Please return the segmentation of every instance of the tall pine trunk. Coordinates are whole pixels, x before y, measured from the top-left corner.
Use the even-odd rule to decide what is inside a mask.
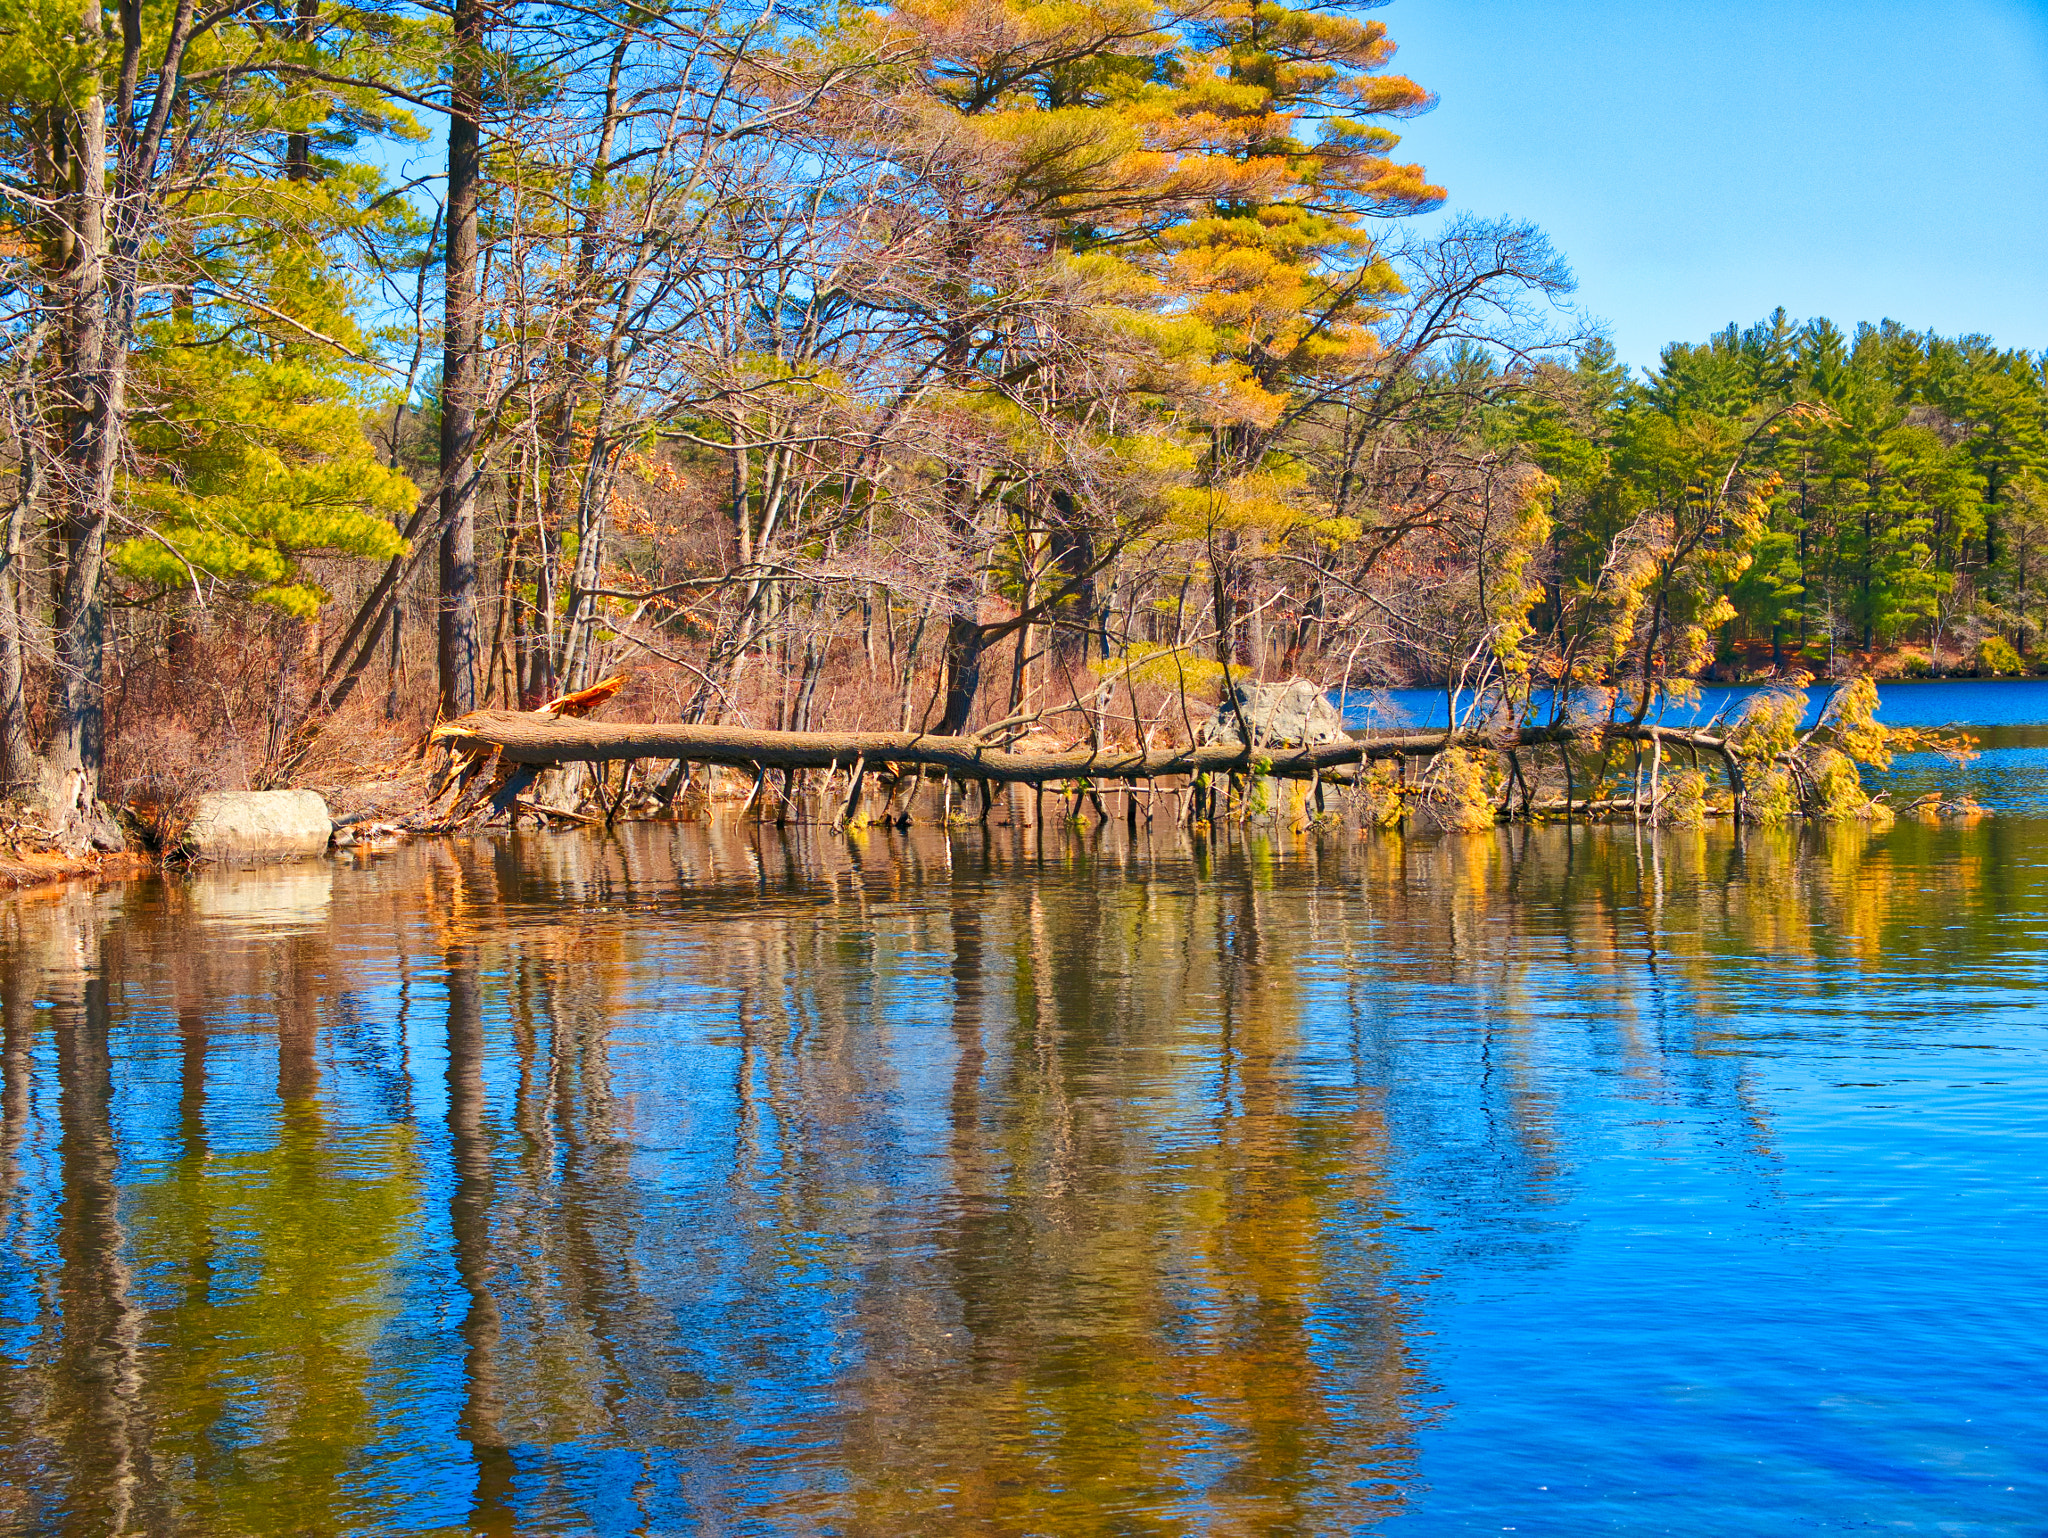
[[[286,172],[288,180],[297,183],[311,180],[311,135],[303,130],[295,130],[287,136]],[[314,38],[320,0],[296,0],[295,16],[290,34],[294,42],[307,43]]]
[[[442,531],[438,554],[440,600],[436,640],[441,713],[458,716],[476,708],[478,663],[476,506],[479,478],[476,449],[480,338],[478,248],[478,205],[481,165],[482,44],[484,15],[481,0],[458,0],[454,8],[448,162],[447,233],[444,261],[445,313],[440,450]]]
[[[142,56],[147,40],[139,0],[122,0],[116,163],[109,179],[108,111],[95,73],[86,74],[68,134],[70,249],[62,284],[65,399],[58,532],[62,566],[57,592],[50,737],[45,749],[43,797],[58,824],[74,833],[95,822],[104,749],[104,663],[107,608],[102,586],[120,453],[126,431],[128,377],[144,250],[159,230],[159,150],[181,87],[183,53],[193,32],[196,0],[176,0],[145,121],[138,124]],[[85,0],[80,14],[86,38],[103,36],[104,20],[99,0]],[[93,836],[117,837],[103,826]]]
[[[113,358],[108,323],[107,262],[108,211],[106,111],[95,73],[88,78],[70,126],[70,260],[64,281],[64,350],[68,374],[62,436],[63,481],[58,529],[62,566],[58,585],[50,737],[45,754],[46,795],[55,814],[67,821],[95,798],[103,755],[102,690],[105,610],[100,588],[116,461],[114,436],[119,430],[127,358]],[[99,0],[85,0],[80,15],[88,38],[102,32]]]

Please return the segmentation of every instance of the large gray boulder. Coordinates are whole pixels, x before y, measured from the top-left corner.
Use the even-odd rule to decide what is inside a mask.
[[[1275,683],[1239,683],[1225,698],[1204,732],[1204,740],[1213,743],[1241,743],[1239,727],[1240,711],[1256,746],[1298,746],[1337,740],[1346,736],[1341,715],[1320,685],[1304,678]]]
[[[282,790],[278,791],[213,793],[197,798],[182,840],[185,850],[196,858],[217,860],[286,858],[324,853],[332,833],[331,817],[323,798],[311,790]]]

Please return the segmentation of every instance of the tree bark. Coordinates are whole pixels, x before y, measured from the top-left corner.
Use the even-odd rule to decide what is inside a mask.
[[[949,616],[943,652],[945,687],[944,709],[935,731],[941,736],[954,736],[964,731],[969,722],[978,696],[987,629],[973,612]]]
[[[46,466],[43,424],[26,411],[16,418],[20,458],[18,494],[8,507],[4,529],[0,531],[0,796],[29,795],[36,788],[37,770],[26,701],[27,614],[22,573],[28,518],[46,494]]]
[[[679,759],[740,768],[824,769],[862,759],[868,768],[926,766],[974,779],[1031,783],[1076,779],[1130,780],[1197,773],[1249,773],[1256,758],[1258,773],[1282,777],[1312,777],[1370,760],[1436,753],[1451,747],[1505,748],[1569,741],[1564,729],[1540,728],[1500,737],[1474,732],[1435,732],[1335,741],[1294,748],[1255,748],[1225,743],[1159,751],[1113,748],[1019,754],[966,737],[906,732],[780,732],[728,726],[600,723],[539,712],[481,711],[436,727],[432,740],[463,754],[497,751],[503,763],[545,765],[641,758]],[[1609,730],[1622,737],[1679,736],[1663,729],[1642,730],[1619,724]],[[1699,746],[1716,748],[1719,740],[1700,737]]]
[[[440,597],[436,639],[441,710],[449,716],[475,708],[478,664],[475,523],[479,474],[476,451],[480,337],[478,250],[478,202],[481,173],[482,46],[484,15],[481,0],[456,0],[453,21],[448,162],[447,229],[444,262],[445,312],[440,441],[442,526],[438,560]]]
[[[112,383],[105,370],[107,346],[106,241],[107,236],[106,109],[94,75],[88,73],[89,84],[70,123],[71,219],[70,265],[65,278],[64,346],[70,382],[62,435],[65,482],[58,533],[63,559],[57,602],[51,732],[46,759],[47,795],[60,815],[92,798],[102,755],[100,687],[103,661],[104,609],[99,590],[114,471],[108,391]],[[87,38],[99,36],[104,25],[99,0],[89,0],[80,8]]]
[[[1050,495],[1057,519],[1048,536],[1048,553],[1052,567],[1070,595],[1063,604],[1064,613],[1052,615],[1051,649],[1059,667],[1072,674],[1086,667],[1089,657],[1089,637],[1098,619],[1095,574],[1098,568],[1093,531],[1080,521],[1072,494],[1057,489]]]
[[[111,116],[91,71],[69,126],[71,248],[63,285],[67,396],[62,438],[64,478],[59,526],[62,572],[57,591],[51,734],[44,756],[43,798],[59,826],[75,831],[94,822],[104,750],[104,675],[106,604],[102,591],[107,533],[127,415],[126,391],[143,250],[158,228],[158,153],[180,89],[183,56],[194,27],[195,0],[176,0],[147,119],[137,126],[144,30],[137,0],[121,5],[120,97]],[[87,40],[103,36],[104,16],[96,0],[81,6],[82,31]],[[118,134],[110,178],[108,131],[110,115]]]
[[[568,526],[569,496],[577,481],[574,473],[577,415],[584,399],[592,351],[591,317],[596,301],[593,281],[597,268],[610,165],[619,121],[622,72],[633,28],[625,26],[615,44],[606,83],[604,113],[585,197],[573,276],[562,299],[565,321],[560,387],[552,409],[537,563],[536,646],[528,683],[535,702],[551,697],[561,688],[573,688],[574,657],[584,636],[578,627],[579,590],[574,576],[569,580],[569,615],[558,615],[562,597],[559,558]],[[600,470],[600,444],[595,442],[577,502],[578,574],[586,569],[586,555],[600,555],[588,536],[592,513],[589,482]],[[594,565],[588,587],[597,581]],[[595,506],[601,519],[602,501]]]
[[[598,608],[594,590],[602,586],[602,560],[608,521],[609,484],[617,453],[600,420],[580,491],[577,516],[578,546],[570,577],[559,684],[566,692],[580,689],[591,683],[597,659],[594,643]]]
[[[286,170],[288,180],[295,183],[310,181],[312,175],[311,152],[311,135],[302,129],[290,132],[287,137]],[[319,0],[296,0],[294,19],[290,35],[295,43],[308,43],[313,39],[318,15]]]

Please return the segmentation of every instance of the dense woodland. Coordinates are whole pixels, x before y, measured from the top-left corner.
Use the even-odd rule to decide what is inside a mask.
[[[319,755],[392,756],[438,715],[541,702],[625,670],[627,716],[777,729],[880,729],[1154,747],[1188,743],[1234,681],[1305,676],[1328,686],[1426,682],[1488,692],[1510,718],[1550,711],[1559,684],[1605,689],[1622,712],[1694,678],[2027,668],[2048,624],[2048,359],[1989,342],[1776,315],[1667,352],[1649,375],[1632,375],[1578,310],[1566,262],[1527,224],[1441,216],[1446,191],[1401,158],[1396,123],[1433,105],[1367,6],[1158,0],[911,0],[886,10],[456,2],[428,6],[121,0],[67,8],[0,0],[0,307],[4,307],[6,525],[0,560],[0,781],[58,819],[140,791],[285,783]]]

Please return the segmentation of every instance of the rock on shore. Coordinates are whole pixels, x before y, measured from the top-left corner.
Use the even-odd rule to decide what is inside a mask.
[[[326,803],[318,793],[304,789],[251,792],[221,792],[198,797],[181,840],[187,853],[199,859],[269,859],[320,854],[327,849],[333,826]]]
[[[1208,743],[1236,743],[1241,740],[1238,728],[1240,714],[1260,746],[1297,746],[1339,740],[1345,736],[1342,717],[1321,685],[1304,678],[1275,683],[1239,683],[1223,701],[1202,736]]]

